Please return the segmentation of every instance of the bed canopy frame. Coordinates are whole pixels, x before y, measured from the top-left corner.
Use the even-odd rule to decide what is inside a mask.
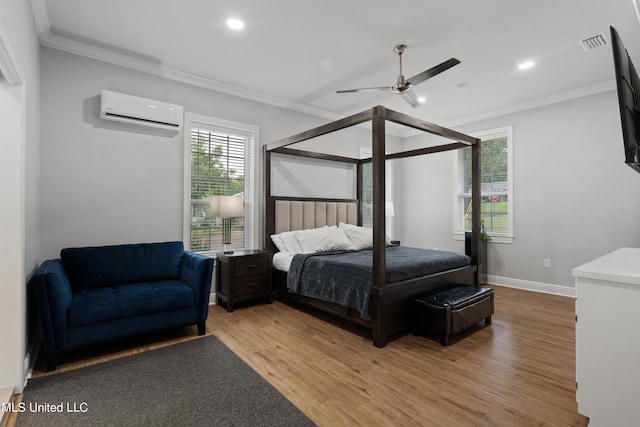
[[[271,156],[275,153],[353,164],[356,166],[357,183],[356,196],[359,200],[361,193],[361,180],[363,164],[372,163],[373,225],[373,245],[372,298],[376,300],[393,291],[394,286],[386,286],[386,273],[385,186],[385,161],[460,149],[471,146],[472,171],[471,202],[475,212],[480,212],[480,140],[465,134],[388,109],[382,106],[376,106],[370,109],[263,146],[265,174],[265,226],[264,247],[272,252],[274,247],[270,237],[275,231],[275,212],[271,184]],[[352,158],[290,148],[289,146],[370,121],[372,128],[372,157],[365,159]],[[443,137],[454,142],[417,149],[386,154],[385,149],[386,125],[387,121],[402,125],[428,133]],[[472,214],[471,263],[474,268],[474,284],[480,284],[479,272],[481,223],[481,215]],[[375,308],[372,323],[374,345],[381,347],[387,343],[383,330],[381,313]],[[360,209],[358,205],[358,218],[360,223]]]

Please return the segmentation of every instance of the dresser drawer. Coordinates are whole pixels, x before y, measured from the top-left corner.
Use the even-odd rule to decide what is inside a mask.
[[[255,256],[253,257],[245,257],[235,260],[235,276],[238,277],[258,275],[265,275],[268,273],[269,261],[269,257],[265,256]]]
[[[249,276],[243,277],[236,279],[235,286],[235,296],[238,297],[255,294],[265,294],[268,289],[268,277],[265,275],[260,275],[256,276]]]

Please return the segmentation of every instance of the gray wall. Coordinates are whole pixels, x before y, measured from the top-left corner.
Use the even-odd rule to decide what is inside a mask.
[[[196,87],[51,49],[42,49],[42,134],[40,259],[56,257],[60,249],[68,246],[182,239],[183,134],[169,134],[104,122],[98,119],[99,92],[106,89],[182,104],[186,111],[259,126],[261,143],[271,142],[328,121],[320,118]],[[640,228],[635,218],[640,210],[640,198],[635,195],[640,176],[623,164],[622,145],[615,93],[611,91],[457,127],[467,133],[512,125],[514,134],[514,179],[515,201],[513,244],[489,244],[489,276],[508,283],[545,284],[573,287],[570,269],[622,246],[636,246],[640,240]],[[453,240],[453,162],[451,153],[444,153],[396,161],[395,201],[396,209],[394,236],[407,245],[461,250],[462,242]],[[309,195],[335,197],[353,197],[352,172],[342,165],[313,168],[308,160],[283,161],[274,166],[275,193],[282,195]],[[336,137],[328,152],[355,156],[358,147],[371,143],[367,130],[359,128]],[[423,145],[420,137],[409,137],[402,143],[408,148]],[[389,139],[394,150],[401,144],[399,138]],[[543,268],[543,258],[551,258],[551,268]]]
[[[640,243],[640,175],[624,164],[624,158],[617,99],[614,90],[598,94],[457,127],[461,131],[469,133],[512,125],[514,141],[514,240],[512,244],[489,243],[488,275],[495,282],[549,291],[555,286],[574,287],[571,269],[623,246],[637,247]],[[403,216],[405,234],[403,240],[410,244],[428,247],[461,248],[462,243],[453,240],[453,161],[451,152],[417,159],[405,163],[403,180],[405,200],[414,200],[416,208]],[[407,144],[420,144],[419,136],[407,139]],[[543,268],[544,258],[551,258],[551,268]]]
[[[169,133],[99,120],[99,93],[105,89],[183,105],[184,111],[259,126],[259,143],[268,143],[328,122],[328,120],[205,89],[48,48],[42,48],[42,106],[41,223],[40,260],[57,257],[63,247],[182,239],[183,195],[183,133]],[[312,166],[309,161],[279,156],[273,166],[274,194],[292,196],[355,197],[353,167],[338,165]],[[359,145],[371,144],[370,132],[360,127],[332,135],[331,142],[324,152],[356,157]],[[259,183],[256,190],[262,200],[262,171],[258,170]],[[326,146],[326,140],[294,147],[301,148],[317,145]],[[390,138],[390,145],[399,143],[397,138]],[[256,158],[262,158],[260,149]]]

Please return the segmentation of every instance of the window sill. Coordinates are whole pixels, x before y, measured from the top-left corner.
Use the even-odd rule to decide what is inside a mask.
[[[218,251],[202,251],[200,252],[196,252],[196,253],[215,259],[217,259],[217,255]]]
[[[512,244],[514,237],[509,235],[501,234],[488,234],[491,239],[489,243]],[[454,240],[464,241],[465,237],[465,232],[454,232],[453,235]]]

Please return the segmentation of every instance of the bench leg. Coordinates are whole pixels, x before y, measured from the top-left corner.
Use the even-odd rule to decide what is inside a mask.
[[[442,336],[440,339],[440,344],[443,346],[447,346],[448,344],[448,336]]]
[[[489,316],[485,318],[485,325],[488,325],[492,323],[492,316]]]

